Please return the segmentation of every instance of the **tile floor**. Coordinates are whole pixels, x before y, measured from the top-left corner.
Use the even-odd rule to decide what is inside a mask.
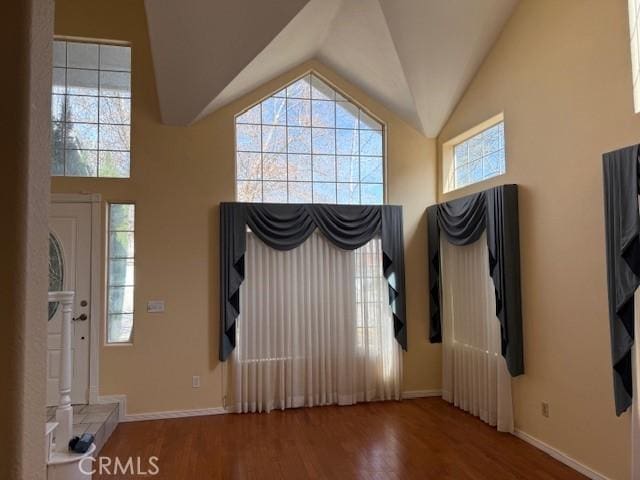
[[[78,436],[84,433],[91,433],[95,436],[96,454],[97,454],[113,432],[118,423],[119,415],[119,404],[116,403],[112,404],[73,405],[73,434]],[[56,407],[47,407],[47,422],[55,422],[55,411]]]

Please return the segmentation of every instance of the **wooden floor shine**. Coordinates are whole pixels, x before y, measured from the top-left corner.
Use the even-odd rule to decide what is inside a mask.
[[[438,398],[360,404],[354,406],[306,408],[260,414],[234,414],[127,423],[120,424],[99,455],[125,462],[129,456],[140,457],[143,470],[149,457],[156,456],[159,473],[153,476],[94,475],[93,479],[136,478],[181,480],[202,479],[381,479],[576,479],[584,477],[547,455],[510,434],[502,434],[473,417],[451,406]]]

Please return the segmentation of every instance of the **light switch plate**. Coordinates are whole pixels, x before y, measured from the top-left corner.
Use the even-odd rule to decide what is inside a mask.
[[[150,313],[164,313],[165,311],[165,301],[163,300],[149,300],[147,306],[147,312]]]

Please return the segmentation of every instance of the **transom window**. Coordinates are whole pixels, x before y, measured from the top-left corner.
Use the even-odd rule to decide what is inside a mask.
[[[112,177],[128,178],[130,171],[131,76],[131,48],[127,46],[55,40],[53,48],[52,118],[52,153],[51,174],[55,176]]]
[[[444,191],[446,192],[467,186],[505,173],[506,166],[505,161],[505,143],[503,114],[501,114],[443,144],[443,171],[445,175]]]
[[[382,204],[384,200],[384,144],[383,125],[311,72],[236,117],[236,182],[237,200],[245,202],[355,204]]]

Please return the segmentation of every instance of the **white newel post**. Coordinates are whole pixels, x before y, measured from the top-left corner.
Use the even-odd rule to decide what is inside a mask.
[[[56,420],[59,424],[56,430],[56,435],[55,450],[59,452],[68,452],[68,445],[69,441],[72,437],[73,427],[73,412],[71,404],[72,368],[71,335],[71,326],[73,311],[75,292],[53,292],[49,294],[49,302],[59,302],[62,308],[61,346],[60,363],[59,388],[59,399],[58,406],[56,410]]]

